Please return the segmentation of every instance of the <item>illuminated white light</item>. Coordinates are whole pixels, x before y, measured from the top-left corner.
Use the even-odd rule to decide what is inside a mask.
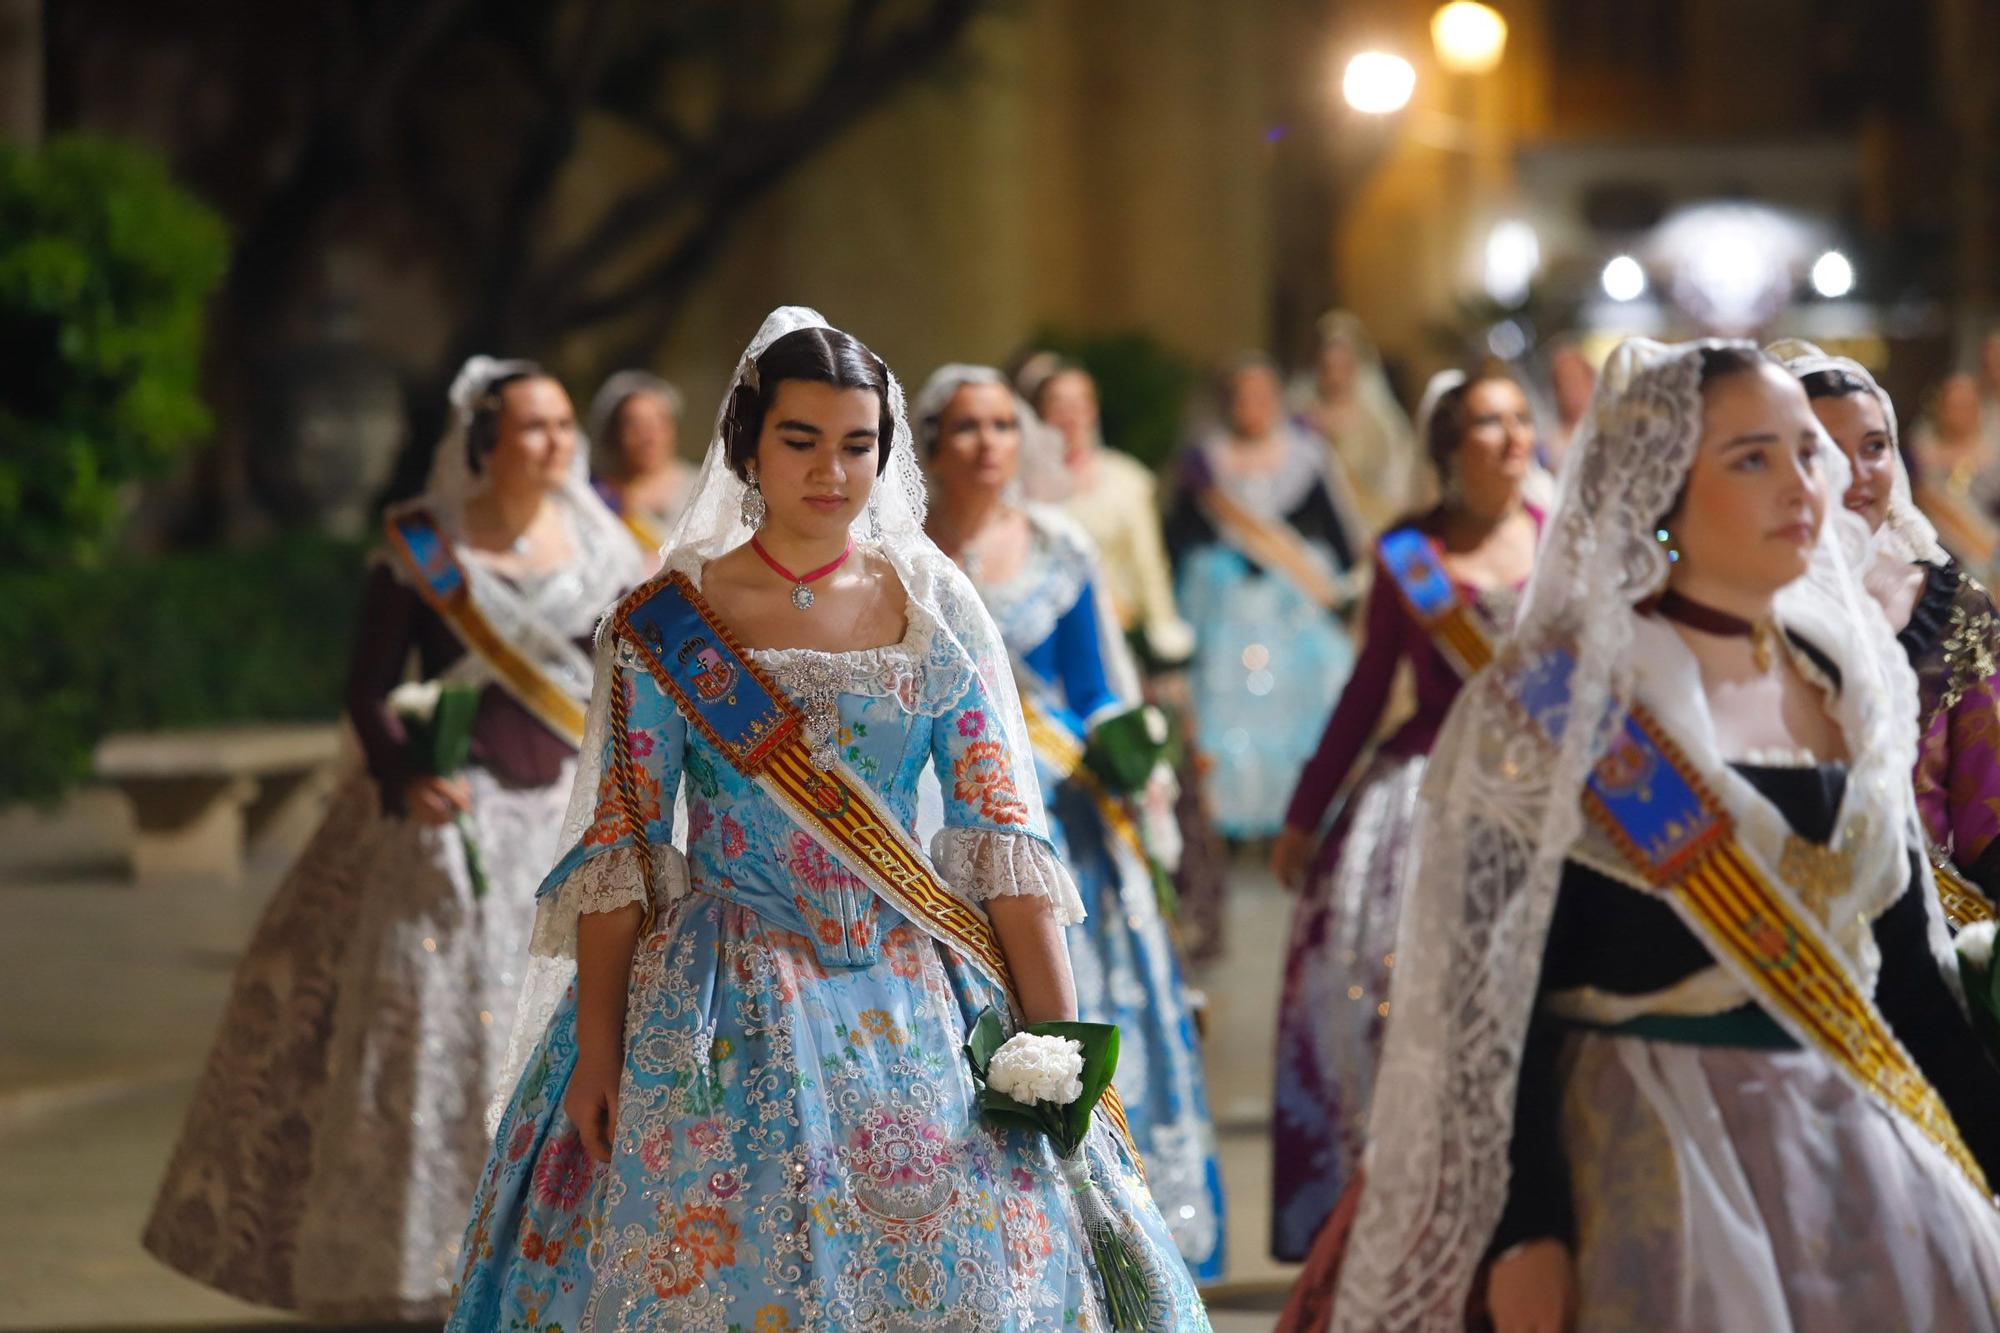
[[[1811,285],[1816,293],[1823,298],[1836,299],[1847,295],[1853,290],[1855,275],[1851,262],[1837,250],[1828,250],[1819,256],[1813,265],[1810,274]]]
[[[1516,321],[1510,319],[1500,322],[1489,329],[1486,339],[1487,346],[1492,355],[1504,361],[1510,361],[1519,357],[1529,349],[1526,335]]]
[[[1614,257],[1605,264],[1600,277],[1601,286],[1607,297],[1614,301],[1622,302],[1635,300],[1644,295],[1647,288],[1647,279],[1643,268],[1633,256],[1623,254]]]
[[[1697,204],[1676,212],[1657,227],[1649,241],[1648,269],[1656,281],[1663,274],[1668,297],[1704,332],[1748,336],[1768,324],[1795,295],[1798,276],[1821,249],[1812,243],[1812,230],[1798,218],[1764,205],[1732,201]]]
[[[1539,240],[1534,230],[1525,220],[1510,219],[1497,222],[1489,232],[1485,244],[1484,282],[1489,295],[1503,306],[1514,306],[1524,301],[1540,264]]]
[[[1433,43],[1441,64],[1454,73],[1471,74],[1488,73],[1498,66],[1503,55],[1508,33],[1506,21],[1497,11],[1474,0],[1453,0],[1434,12],[1430,25]]]
[[[1373,115],[1393,114],[1407,105],[1414,91],[1416,76],[1414,68],[1408,61],[1389,53],[1371,51],[1358,54],[1347,63],[1342,82],[1343,95],[1349,106],[1361,113]]]

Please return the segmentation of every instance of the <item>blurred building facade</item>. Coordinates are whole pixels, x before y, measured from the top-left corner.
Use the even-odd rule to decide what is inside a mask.
[[[1491,74],[1453,75],[1438,68],[1425,27],[1436,5],[1413,0],[1349,15],[1347,45],[1373,40],[1408,53],[1421,72],[1410,108],[1381,121],[1338,112],[1347,142],[1334,244],[1335,288],[1399,354],[1425,365],[1448,355],[1435,331],[1438,314],[1485,293],[1484,252],[1496,226],[1525,222],[1537,242],[1536,301],[1602,333],[1800,332],[1848,345],[1889,368],[1893,388],[1909,395],[1947,362],[1966,353],[1992,307],[1994,81],[1985,67],[2000,15],[1977,0],[1887,6],[1862,0],[1619,0],[1507,0],[1497,5],[1510,26],[1504,59]],[[1687,260],[1662,241],[1663,224],[1702,204],[1774,229],[1766,240],[1790,267],[1783,308],[1730,329],[1676,287]],[[1838,300],[1813,294],[1806,269],[1827,248],[1852,261],[1855,288]],[[1599,286],[1602,266],[1621,253],[1636,257],[1650,282],[1644,296],[1612,302]]]

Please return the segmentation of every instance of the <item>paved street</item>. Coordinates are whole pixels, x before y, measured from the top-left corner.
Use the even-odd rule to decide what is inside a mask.
[[[189,882],[133,886],[117,862],[129,826],[116,799],[92,792],[58,812],[0,811],[0,1162],[0,1291],[0,1330],[249,1330],[297,1326],[210,1292],[154,1262],[136,1239],[223,999],[234,959],[290,853],[280,846],[257,857],[245,887],[229,891]],[[1262,869],[1245,866],[1232,907],[1231,954],[1222,968],[1200,979],[1212,997],[1211,1084],[1224,1137],[1232,1270],[1218,1293],[1213,1316],[1219,1333],[1249,1333],[1272,1326],[1269,1292],[1281,1286],[1285,1272],[1265,1258],[1269,1059],[1285,902]]]

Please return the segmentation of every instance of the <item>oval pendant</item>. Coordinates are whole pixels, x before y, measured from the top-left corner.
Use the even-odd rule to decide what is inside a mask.
[[[803,584],[797,584],[791,595],[791,599],[794,605],[798,610],[803,611],[810,609],[814,602],[814,595],[811,589]]]

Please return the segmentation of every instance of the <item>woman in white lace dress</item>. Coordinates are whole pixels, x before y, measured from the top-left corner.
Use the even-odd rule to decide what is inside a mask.
[[[587,486],[568,395],[532,365],[477,357],[453,386],[453,425],[437,452],[425,494],[390,513],[364,599],[346,703],[367,762],[340,785],[324,823],[273,898],[241,962],[220,1029],[144,1235],[147,1248],[179,1271],[244,1300],[343,1321],[441,1318],[456,1271],[464,1211],[486,1151],[485,1110],[496,1089],[524,967],[536,879],[553,856],[593,677],[588,636],[602,607],[643,575],[640,550]],[[388,699],[415,656],[423,678],[480,688],[469,766],[459,775],[433,776]]]
[[[1847,487],[1847,461],[1827,442],[1795,380],[1749,343],[1666,345],[1631,340],[1609,358],[1513,635],[1455,705],[1430,761],[1360,1202],[1331,1317],[1336,1330],[1462,1330],[1469,1302],[1482,1297],[1497,1330],[1990,1330],[2000,1326],[2000,1221],[1988,1183],[2000,1166],[2000,1077],[1955,996],[1955,967],[1907,776],[1914,757],[1915,680],[1889,628],[1860,585],[1866,525],[1833,502]]]

